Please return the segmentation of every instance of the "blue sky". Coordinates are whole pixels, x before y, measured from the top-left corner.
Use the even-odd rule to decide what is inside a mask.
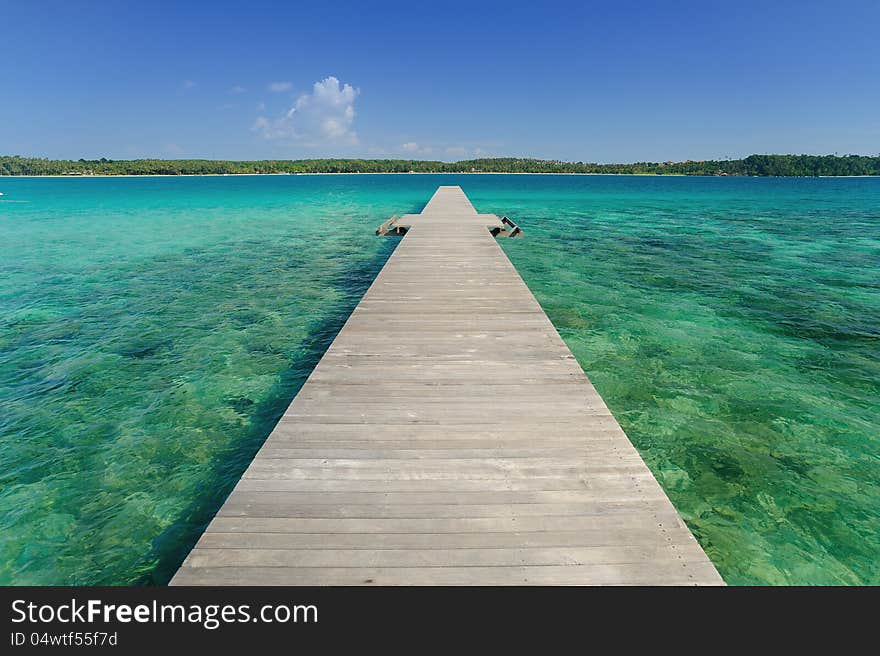
[[[523,156],[606,162],[736,157],[758,152],[880,154],[880,0],[814,2],[754,1],[576,2],[287,2],[58,2],[13,0],[0,3],[0,153],[68,158],[201,157],[237,159],[336,156],[410,157],[448,160],[490,155]]]

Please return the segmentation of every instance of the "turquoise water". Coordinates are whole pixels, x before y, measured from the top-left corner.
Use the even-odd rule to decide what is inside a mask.
[[[726,580],[731,583],[880,583],[880,180],[522,176],[350,176],[319,176],[85,179],[0,179],[0,360],[0,584],[123,584],[167,581],[394,247],[395,240],[374,238],[372,229],[390,215],[419,210],[438,184],[461,184],[481,211],[505,213],[519,221],[528,237],[501,243]]]

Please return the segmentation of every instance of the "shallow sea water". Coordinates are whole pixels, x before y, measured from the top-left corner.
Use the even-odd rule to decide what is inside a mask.
[[[506,251],[728,583],[880,583],[880,180],[521,176],[354,175],[99,179],[0,179],[0,514],[0,584],[122,584],[167,582],[389,255],[396,240],[374,238],[373,229],[390,215],[418,211],[438,184],[461,184],[480,211],[510,215],[526,230],[526,239],[502,241]]]

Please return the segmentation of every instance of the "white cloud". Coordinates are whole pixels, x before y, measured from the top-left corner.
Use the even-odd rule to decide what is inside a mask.
[[[191,89],[195,86],[195,82],[191,80],[184,80],[182,84],[182,89],[187,90]]]
[[[290,137],[303,140],[312,145],[322,142],[347,143],[353,145],[358,143],[357,136],[352,127],[355,115],[354,102],[360,91],[348,84],[341,85],[337,78],[331,76],[314,84],[312,92],[301,94],[291,108],[278,119],[271,120],[264,116],[257,117],[252,129],[269,139]]]
[[[422,146],[415,142],[406,142],[399,147],[399,150],[412,155],[425,155],[432,152],[432,148],[429,146]]]
[[[467,153],[467,149],[463,147],[447,147],[445,150],[447,154],[455,156],[465,156]]]
[[[229,91],[229,93],[234,94],[240,94],[245,92],[246,90],[245,88],[239,85],[234,85]]]
[[[273,82],[268,85],[268,90],[275,93],[280,93],[292,90],[293,86],[291,82]]]

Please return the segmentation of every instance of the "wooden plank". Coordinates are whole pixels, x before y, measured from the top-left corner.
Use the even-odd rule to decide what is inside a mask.
[[[231,549],[194,549],[190,561],[192,567],[374,567],[394,569],[412,567],[508,567],[562,565],[635,564],[648,564],[676,558],[686,551],[681,546],[675,545],[646,543],[642,545],[581,546],[565,547],[489,547],[446,549],[441,548],[365,549]]]
[[[537,566],[533,567],[431,567],[385,568],[353,567],[349,568],[239,567],[189,567],[182,577],[179,572],[173,583],[184,585],[262,585],[268,586],[383,585],[463,586],[482,585],[500,586],[525,585],[639,585],[720,585],[721,581],[711,563],[690,563],[683,565],[656,561],[650,564]]]
[[[611,528],[604,530],[509,532],[449,533],[434,534],[426,533],[259,533],[242,532],[218,533],[213,532],[205,533],[199,544],[199,549],[277,549],[282,550],[305,549],[361,549],[368,550],[401,549],[434,549],[562,547],[589,546],[604,546],[608,547],[644,544],[652,544],[655,532],[654,528]],[[672,546],[685,546],[696,544],[690,536],[678,534],[666,541]]]
[[[380,518],[270,518],[230,517],[218,515],[207,528],[207,532],[294,533],[413,533],[437,534],[442,533],[489,533],[593,530],[609,530],[615,528],[637,528],[656,527],[654,541],[665,540],[662,532],[676,533],[681,529],[686,528],[672,508],[667,508],[661,513],[650,512],[640,513],[619,513],[602,515],[505,517],[499,518]]]
[[[488,229],[503,225],[497,216],[478,214],[459,187],[440,187],[420,215],[403,215],[393,224],[410,228],[175,577],[172,584],[327,585],[720,584],[724,583]]]

